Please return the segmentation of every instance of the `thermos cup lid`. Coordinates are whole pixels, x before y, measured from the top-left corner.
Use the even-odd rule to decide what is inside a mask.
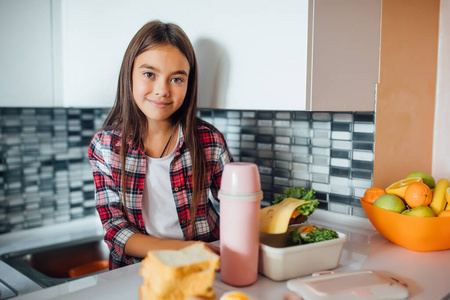
[[[219,195],[226,196],[253,197],[262,198],[262,194],[261,187],[259,170],[257,165],[253,163],[235,162],[225,165],[222,176],[221,185]]]

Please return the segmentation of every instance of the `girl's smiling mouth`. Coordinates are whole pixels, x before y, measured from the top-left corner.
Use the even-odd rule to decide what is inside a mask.
[[[157,108],[166,108],[171,105],[171,102],[165,102],[156,100],[146,99],[148,101],[154,106]]]

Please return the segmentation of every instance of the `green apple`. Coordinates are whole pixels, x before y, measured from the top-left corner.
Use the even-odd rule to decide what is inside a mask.
[[[418,172],[413,172],[409,174],[408,175],[406,178],[418,177],[422,178],[423,182],[424,183],[431,189],[435,188],[436,182],[435,184],[435,179],[429,174],[424,172],[416,171]]]
[[[405,210],[401,213],[404,215],[419,217],[435,217],[435,215],[433,211],[430,207],[426,206],[419,206],[414,208]]]
[[[387,194],[384,194],[377,198],[373,204],[375,206],[391,211],[398,213],[400,213],[406,209],[406,206],[403,200],[397,196],[393,194]]]

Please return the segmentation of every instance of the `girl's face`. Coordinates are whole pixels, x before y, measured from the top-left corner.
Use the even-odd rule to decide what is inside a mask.
[[[179,109],[183,103],[187,90],[190,67],[187,59],[177,48],[172,45],[157,46],[138,55],[134,62],[134,67],[132,75],[132,88],[134,101],[147,118],[149,123],[157,121],[169,121],[171,115]]]

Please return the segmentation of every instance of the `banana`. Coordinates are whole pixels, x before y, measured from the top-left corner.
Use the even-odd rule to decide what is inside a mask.
[[[449,210],[450,212],[450,186],[448,189],[447,187],[445,198],[446,196],[447,203],[446,210]]]
[[[446,193],[447,189],[450,185],[450,183],[448,179],[444,178],[441,178],[437,183],[434,190],[432,202],[429,205],[429,206],[437,216],[441,211],[445,210],[446,202]]]

